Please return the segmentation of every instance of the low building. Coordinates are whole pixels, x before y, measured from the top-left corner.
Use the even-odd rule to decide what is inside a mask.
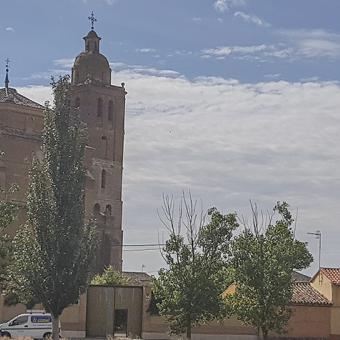
[[[286,328],[287,333],[283,335],[278,335],[272,334],[271,337],[276,339],[327,340],[340,340],[340,268],[320,268],[322,269],[311,278],[300,273],[294,273],[293,277],[295,281],[294,285],[292,301],[291,300],[292,316]],[[204,326],[198,327],[193,330],[193,340],[207,339],[240,340],[248,340],[257,339],[256,330],[249,326],[245,325],[240,321],[233,317],[218,321],[212,322]],[[169,339],[167,333],[168,327],[164,318],[144,313],[143,332],[143,338],[148,339]],[[236,288],[233,283],[226,289],[225,294],[232,294]]]
[[[129,272],[124,274],[133,279],[134,285],[109,287],[105,286],[90,286],[86,294],[82,295],[77,305],[71,306],[64,311],[61,318],[61,323],[64,336],[77,338],[86,337],[103,337],[115,335],[129,335],[137,338],[152,339],[170,339],[167,322],[163,317],[150,314],[149,309],[151,298],[151,283],[152,279],[147,273]],[[311,279],[305,276],[294,275],[296,280],[302,280],[295,282],[291,305],[293,312],[292,316],[286,328],[287,333],[281,336],[272,334],[272,339],[331,340],[340,340],[340,268],[322,268]],[[257,339],[256,330],[252,327],[245,325],[233,317],[211,323],[193,329],[193,339],[253,340]],[[12,307],[5,307],[1,297],[0,302],[0,322],[6,321],[18,314],[26,312],[24,305],[19,305]],[[225,292],[231,293],[235,290],[235,286],[231,284]],[[41,310],[41,305],[35,307]]]

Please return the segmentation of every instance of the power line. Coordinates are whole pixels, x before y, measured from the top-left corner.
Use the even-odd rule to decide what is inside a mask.
[[[146,243],[144,244],[124,244],[122,245],[118,244],[114,244],[112,245],[116,247],[127,248],[140,248],[138,249],[121,249],[125,252],[132,252],[151,251],[159,251],[159,247],[167,245],[164,243]],[[158,247],[156,248],[148,248],[150,247]],[[147,247],[141,249],[140,247]]]
[[[148,251],[159,251],[159,249],[157,248],[146,248],[142,249],[123,249],[124,252],[133,252]]]
[[[113,244],[113,246],[122,247],[151,247],[160,246],[164,246],[167,244],[163,243],[154,243],[152,244]]]

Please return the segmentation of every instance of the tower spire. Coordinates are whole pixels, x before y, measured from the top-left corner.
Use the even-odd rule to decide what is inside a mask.
[[[88,18],[91,22],[91,30],[94,30],[94,23],[98,21],[97,20],[94,16],[94,14],[92,10],[91,16],[88,17]]]
[[[8,75],[9,71],[9,63],[10,61],[8,57],[5,61],[6,63],[6,70],[5,83],[5,87],[6,91],[8,91],[9,85],[9,79]]]

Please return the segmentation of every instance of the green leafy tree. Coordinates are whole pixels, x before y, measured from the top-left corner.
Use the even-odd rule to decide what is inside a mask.
[[[293,291],[293,271],[303,269],[309,266],[313,259],[307,248],[305,243],[296,240],[292,226],[294,221],[288,209],[288,204],[278,202],[270,215],[259,214],[256,205],[251,204],[252,210],[252,226],[248,227],[245,223],[246,228],[232,243],[232,263],[235,277],[236,291],[234,295],[230,295],[227,299],[233,313],[242,321],[257,328],[259,334],[263,339],[267,339],[270,330],[282,334],[291,314],[290,303]]]
[[[229,245],[233,230],[238,226],[235,214],[223,215],[214,208],[209,210],[208,215],[211,221],[205,225],[202,213],[197,213],[197,202],[193,202],[191,195],[187,199],[184,194],[177,217],[175,213],[175,205],[172,198],[164,197],[163,214],[161,220],[169,231],[169,237],[162,251],[163,256],[167,265],[167,269],[160,269],[158,278],[154,281],[154,290],[155,298],[159,301],[157,305],[161,315],[165,316],[169,323],[171,333],[179,334],[186,332],[187,339],[191,339],[192,327],[205,323],[213,319],[224,316],[225,310],[225,305],[223,301],[222,294],[228,284],[228,257]]]
[[[112,266],[108,266],[104,271],[102,274],[98,274],[91,279],[91,284],[94,285],[117,286],[115,285],[126,285],[133,284],[133,282],[130,278],[119,272],[115,270]]]
[[[53,338],[57,340],[59,336],[59,316],[66,307],[77,302],[80,294],[84,292],[89,282],[90,264],[95,255],[96,239],[93,225],[84,223],[84,208],[85,180],[84,157],[86,141],[86,131],[83,124],[80,120],[79,112],[71,106],[71,87],[68,75],[52,82],[52,87],[54,94],[54,102],[53,109],[47,106],[45,110],[45,116],[42,147],[42,157],[36,157],[33,161],[30,173],[30,180],[27,201],[28,223],[19,230],[14,240],[14,252],[13,281],[28,299],[33,297],[42,303],[45,309],[52,314]]]
[[[159,307],[158,307],[161,303],[162,302],[160,298],[156,298],[155,294],[153,289],[152,288],[151,293],[149,305],[147,309],[147,312],[151,314],[149,315],[154,315],[159,316],[160,314]],[[154,280],[155,282],[155,279]]]
[[[9,195],[17,188],[13,185],[7,191],[3,188],[0,187],[0,284],[0,288],[4,287],[8,281],[8,267],[10,262],[12,246],[11,248],[11,240],[6,231],[7,227],[12,223],[15,218],[17,210],[17,205],[8,199]],[[0,152],[0,158],[4,156],[4,152]]]
[[[14,306],[20,303],[25,305],[27,309],[33,309],[36,304],[41,303],[38,299],[31,295],[31,291],[27,290],[19,290],[26,287],[19,281],[13,281],[17,279],[16,278],[14,272],[11,270],[9,273],[8,279],[9,281],[5,287],[3,292],[4,294],[4,304],[7,306]]]

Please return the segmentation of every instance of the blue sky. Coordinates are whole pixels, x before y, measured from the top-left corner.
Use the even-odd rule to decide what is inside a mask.
[[[46,1],[38,0],[13,0],[2,4],[0,38],[2,42],[1,55],[11,57],[13,70],[11,76],[12,82],[17,85],[41,83],[41,77],[45,76],[57,69],[56,60],[74,57],[82,48],[81,37],[85,35],[89,29],[88,15],[92,9],[97,17],[96,29],[103,38],[103,52],[113,62],[122,62],[129,65],[139,65],[174,70],[190,78],[200,76],[221,76],[248,82],[259,82],[274,78],[294,81],[317,77],[322,80],[337,80],[340,73],[333,70],[340,69],[340,25],[337,15],[340,9],[340,3],[336,0],[270,0],[228,0],[224,1],[202,0],[77,0]]]
[[[338,0],[35,0],[1,1],[0,22],[0,60],[11,59],[10,84],[25,95],[41,103],[50,98],[49,80],[51,75],[68,73],[76,55],[83,50],[82,38],[90,29],[88,17],[93,9],[98,20],[95,29],[102,38],[101,50],[111,64],[113,85],[125,82],[128,93],[127,100],[123,194],[124,204],[124,239],[127,244],[157,242],[167,236],[157,215],[163,193],[168,193],[179,199],[182,190],[191,190],[193,196],[203,202],[204,209],[214,206],[224,212],[237,211],[240,215],[249,216],[249,199],[255,200],[262,209],[270,209],[279,200],[286,200],[298,217],[297,236],[308,243],[312,253],[317,258],[317,241],[306,233],[320,229],[323,241],[322,265],[339,267],[340,175],[340,78],[340,4]],[[164,264],[157,250],[136,252],[125,249],[123,266],[128,270],[139,270],[145,265],[145,270],[153,274]],[[312,274],[317,268],[316,262],[306,272]]]

